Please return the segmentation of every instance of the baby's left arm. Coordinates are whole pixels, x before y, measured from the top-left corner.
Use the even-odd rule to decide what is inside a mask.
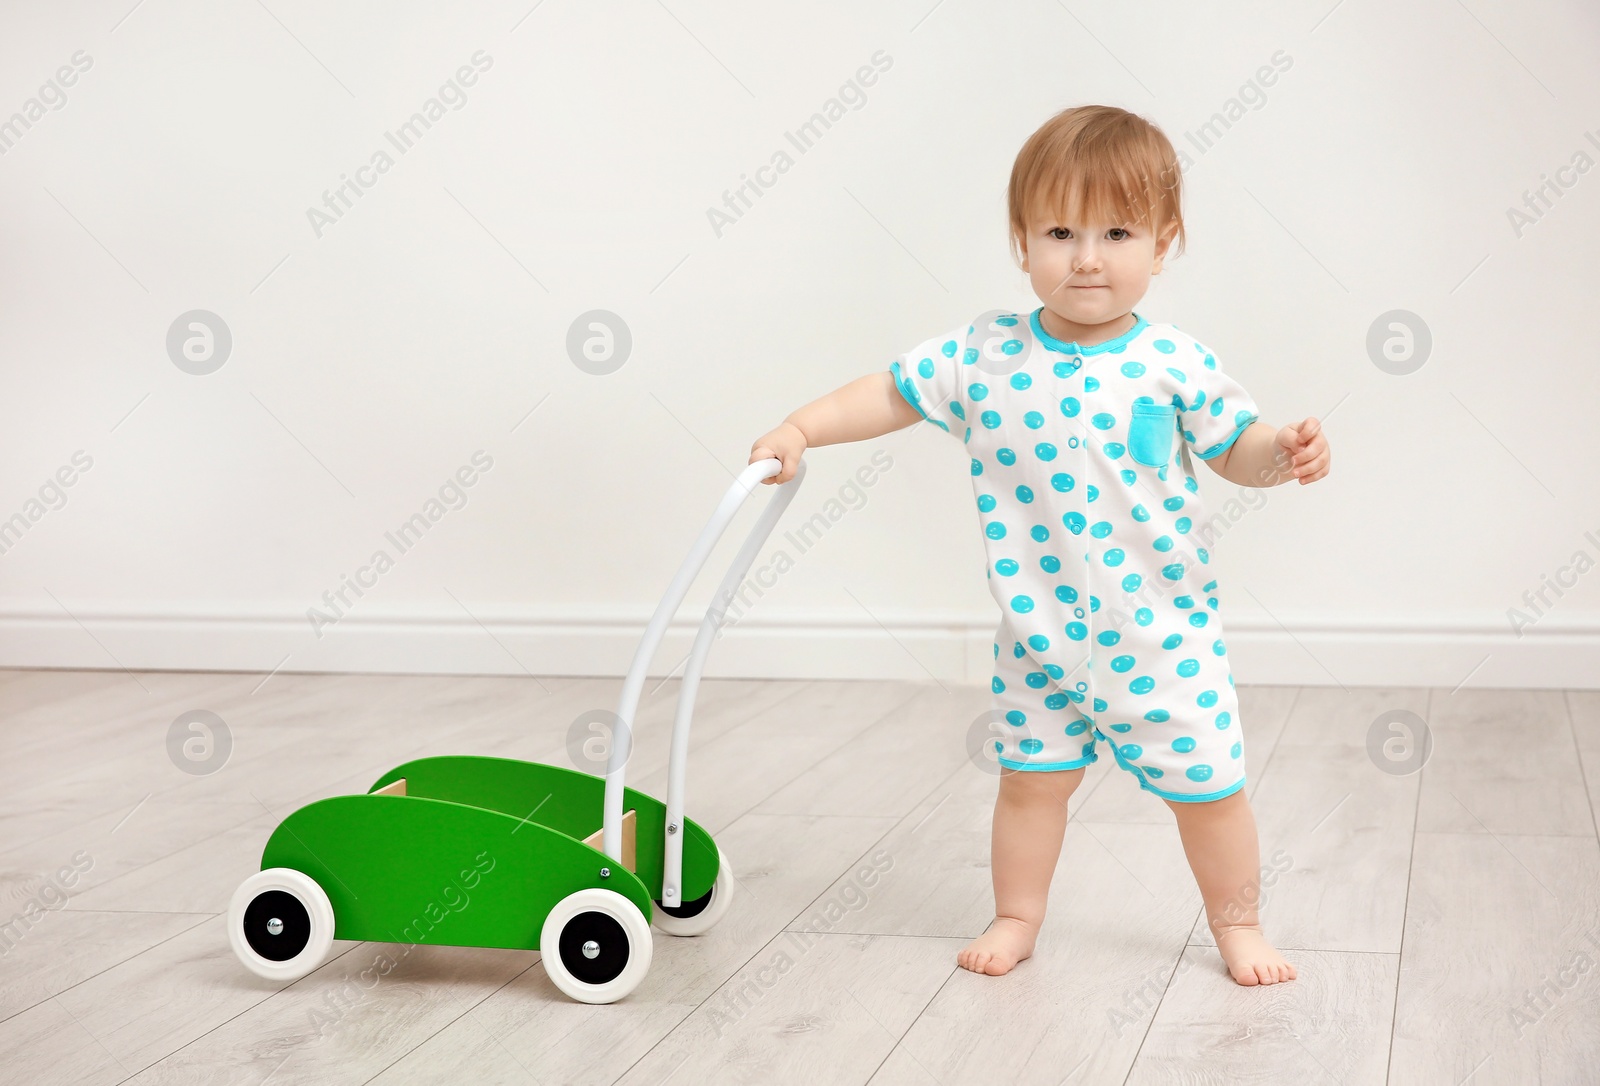
[[[1268,423],[1257,421],[1246,428],[1223,454],[1206,461],[1220,476],[1238,485],[1256,487],[1271,487],[1297,478],[1302,485],[1322,479],[1329,471],[1330,452],[1319,421],[1312,416],[1299,423],[1293,423],[1276,430]]]

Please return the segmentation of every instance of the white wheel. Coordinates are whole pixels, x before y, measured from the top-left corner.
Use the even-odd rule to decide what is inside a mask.
[[[540,941],[541,959],[553,983],[571,998],[588,1003],[601,1004],[615,1002],[630,993],[649,971],[653,950],[649,925],[640,909],[618,892],[600,888],[587,888],[564,897],[552,910],[542,926]]]
[[[324,961],[334,940],[335,916],[329,898],[315,880],[301,872],[286,868],[271,868],[248,877],[233,893],[227,915],[230,946],[243,964],[254,973],[269,980],[294,981],[310,973]]]
[[[713,927],[727,911],[732,898],[734,878],[729,861],[724,852],[717,846],[719,866],[714,884],[707,894],[670,911],[658,901],[654,903],[653,924],[666,934],[681,937],[698,936]]]

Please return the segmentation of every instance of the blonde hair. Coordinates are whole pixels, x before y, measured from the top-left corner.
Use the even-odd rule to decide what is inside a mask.
[[[1018,239],[1026,234],[1027,224],[1055,211],[1070,219],[1081,213],[1091,218],[1148,225],[1158,236],[1170,223],[1177,223],[1177,248],[1166,255],[1183,252],[1184,229],[1181,211],[1182,171],[1170,141],[1152,122],[1115,106],[1087,105],[1065,109],[1050,118],[1028,138],[1015,160],[1008,189],[1011,251],[1020,267],[1022,254]]]

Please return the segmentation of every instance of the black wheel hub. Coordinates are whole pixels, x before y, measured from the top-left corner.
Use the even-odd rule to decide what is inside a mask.
[[[613,980],[624,971],[630,956],[627,932],[615,918],[604,912],[586,911],[576,915],[565,924],[559,936],[558,951],[562,964],[573,977],[587,984],[602,984]]]
[[[290,960],[303,951],[311,937],[311,920],[305,906],[293,894],[280,890],[268,890],[256,896],[246,908],[243,921],[243,934],[248,945],[262,958],[277,962]]]

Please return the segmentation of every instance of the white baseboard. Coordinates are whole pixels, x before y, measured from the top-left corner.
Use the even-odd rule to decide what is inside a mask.
[[[618,676],[626,672],[649,612],[553,611],[465,615],[347,616],[318,639],[301,613],[195,614],[75,610],[72,614],[0,610],[0,667],[163,670]],[[1362,620],[1284,614],[1229,617],[1225,634],[1236,683],[1389,687],[1600,689],[1600,618],[1545,619],[1518,637],[1502,619]],[[714,646],[705,669],[708,677],[800,679],[881,679],[988,684],[992,659],[992,634],[999,614],[786,614],[770,609],[742,617]],[[687,605],[652,664],[652,676],[677,671],[691,644],[700,613]]]

